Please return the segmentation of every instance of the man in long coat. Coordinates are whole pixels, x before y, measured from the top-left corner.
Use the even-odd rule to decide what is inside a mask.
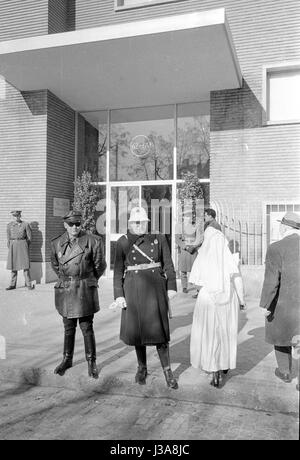
[[[135,346],[138,364],[138,370],[135,378],[137,383],[146,384],[147,370],[146,346],[154,345],[157,349],[167,384],[170,388],[177,389],[178,385],[172,373],[170,365],[169,348],[170,335],[169,328],[169,299],[176,295],[176,276],[167,241],[165,235],[147,234],[148,218],[144,208],[134,207],[131,212],[129,222],[131,230],[117,241],[114,269],[114,295],[116,302],[122,309],[120,336],[121,340],[128,345]]]
[[[63,360],[54,372],[62,376],[68,368],[72,367],[76,329],[78,320],[84,338],[85,352],[88,365],[88,375],[98,379],[98,372],[96,364],[96,345],[93,324],[94,314],[99,311],[98,286],[98,280],[105,270],[106,265],[102,240],[100,237],[84,233],[81,228],[82,216],[79,211],[70,211],[64,218],[64,225],[66,232],[51,242],[51,266],[59,278],[55,286],[55,305],[58,312],[63,318],[65,332],[64,343]]]
[[[299,287],[300,271],[299,243],[300,239],[300,216],[292,212],[287,212],[281,221],[280,231],[282,239],[270,245],[267,251],[265,265],[265,275],[260,303],[260,307],[267,310],[265,313],[266,319],[265,333],[267,342],[273,344],[275,349],[275,354],[278,366],[275,371],[275,375],[285,382],[291,382],[292,360],[292,345],[299,345],[300,323],[300,291]]]
[[[23,269],[26,287],[30,290],[35,288],[31,284],[29,269],[30,269],[29,247],[31,242],[32,232],[29,224],[21,219],[21,211],[18,210],[10,212],[15,219],[7,225],[7,242],[8,250],[7,269],[11,271],[11,279],[10,286],[5,289],[10,290],[16,289],[18,271]]]

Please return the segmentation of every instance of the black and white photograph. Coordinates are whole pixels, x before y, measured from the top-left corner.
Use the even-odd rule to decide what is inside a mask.
[[[99,440],[102,458],[191,457],[199,453],[198,441],[260,440],[299,441],[300,335],[300,0],[0,0],[0,441],[39,440]]]

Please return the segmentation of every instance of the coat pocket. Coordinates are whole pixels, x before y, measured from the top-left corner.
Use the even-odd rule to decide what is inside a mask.
[[[98,283],[96,279],[87,279],[86,282],[87,286],[90,287],[94,287],[98,288]]]

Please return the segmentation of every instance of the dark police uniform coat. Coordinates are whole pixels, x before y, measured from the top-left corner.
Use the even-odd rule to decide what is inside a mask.
[[[55,306],[61,316],[68,318],[78,318],[91,315],[99,311],[98,286],[98,280],[103,273],[106,267],[103,245],[101,237],[83,233],[82,231],[71,246],[68,234],[67,232],[62,235],[51,242],[51,263],[52,267],[59,279],[55,286]]]
[[[26,270],[30,268],[29,251],[29,245],[31,241],[32,232],[30,227],[28,223],[24,221],[19,222],[10,222],[7,226],[7,242],[8,250],[7,269],[14,271],[22,270]]]
[[[265,276],[263,286],[260,303],[261,307],[270,310],[271,314],[266,319],[266,326],[265,330],[267,342],[279,346],[291,346],[291,339],[300,333],[300,290],[299,286],[300,272],[300,248],[299,244],[300,238],[298,234],[291,234],[272,244],[268,248],[266,256]]]
[[[176,276],[167,241],[164,235],[152,235],[148,234],[140,236],[129,233],[127,236],[123,236],[117,241],[114,271],[114,297],[126,297],[127,308],[122,310],[120,337],[127,345],[152,345],[169,342],[170,338],[168,311],[168,299],[167,290],[177,290],[176,283]],[[155,262],[161,262],[161,267],[143,270],[126,271],[126,267],[142,264],[147,264],[151,262],[141,254],[132,245],[135,244]]]

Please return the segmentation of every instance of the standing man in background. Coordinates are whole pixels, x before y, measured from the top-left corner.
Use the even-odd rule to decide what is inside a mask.
[[[300,271],[300,216],[293,212],[287,212],[280,222],[280,232],[282,239],[271,244],[267,250],[265,265],[265,274],[260,303],[260,307],[265,309],[266,322],[265,326],[266,342],[274,345],[277,367],[274,374],[280,379],[286,383],[291,382],[292,362],[292,345],[296,348],[296,352],[298,360],[298,381],[297,388],[299,391],[299,364],[300,310],[300,291],[299,287]]]
[[[8,251],[7,269],[11,271],[11,281],[10,286],[5,289],[10,290],[16,289],[18,270],[24,270],[24,275],[26,287],[30,290],[35,289],[31,284],[29,271],[30,267],[29,252],[29,248],[31,241],[32,234],[30,226],[27,222],[21,220],[21,210],[15,210],[11,212],[14,220],[7,225],[7,244],[9,252]]]
[[[188,274],[191,270],[194,262],[197,256],[197,249],[201,243],[201,234],[199,226],[192,223],[192,217],[191,210],[187,210],[183,218],[182,229],[179,224],[176,229],[175,237],[175,241],[178,249],[178,267],[180,274],[182,290],[183,293],[188,293]]]
[[[204,231],[209,225],[217,230],[222,231],[222,229],[220,225],[216,220],[216,213],[214,209],[208,208],[204,210],[204,222],[205,220],[204,226]]]

